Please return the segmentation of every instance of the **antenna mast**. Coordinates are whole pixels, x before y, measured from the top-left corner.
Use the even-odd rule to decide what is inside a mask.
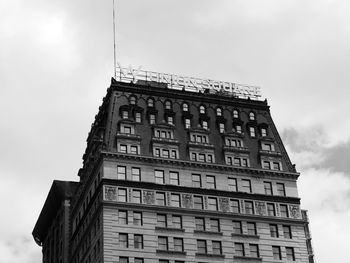
[[[116,32],[115,19],[116,21],[115,16],[115,0],[113,0],[113,41],[114,57],[114,77],[116,80],[117,71],[116,66],[117,68],[117,64],[116,60],[117,62],[116,51]]]

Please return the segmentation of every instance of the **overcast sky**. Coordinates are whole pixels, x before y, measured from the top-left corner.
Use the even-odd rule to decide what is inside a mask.
[[[298,184],[303,208],[308,209],[317,263],[348,263],[350,224],[350,120],[349,116],[350,50],[350,2],[346,0],[215,0],[117,0],[117,56],[122,65],[138,67],[149,70],[256,85],[262,88],[263,97],[268,99],[273,117],[292,160],[301,174]],[[0,228],[0,263],[28,263],[41,262],[41,250],[32,239],[31,234],[53,180],[77,180],[88,132],[113,74],[112,0],[99,1],[95,0],[0,0],[0,186],[1,223]]]

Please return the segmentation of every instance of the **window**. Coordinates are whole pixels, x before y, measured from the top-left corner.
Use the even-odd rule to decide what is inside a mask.
[[[217,199],[212,197],[208,197],[208,210],[211,210],[216,211],[218,207],[217,204]]]
[[[162,157],[167,158],[169,158],[169,150],[165,149],[162,149]]]
[[[133,145],[131,146],[130,147],[130,153],[133,154],[138,154],[138,147]]]
[[[243,243],[235,243],[235,255],[238,256],[245,256],[244,245]]]
[[[263,143],[261,144],[262,150],[267,151],[275,151],[275,149],[274,144],[270,143]]]
[[[261,135],[262,137],[267,136],[267,129],[265,128],[261,128]]]
[[[268,161],[263,161],[263,168],[266,169],[271,169],[270,162]]]
[[[131,105],[135,105],[136,103],[136,97],[134,96],[130,96],[129,98],[129,102]]]
[[[239,221],[233,221],[233,233],[236,234],[242,234],[242,223]]]
[[[256,224],[253,222],[247,222],[247,225],[248,235],[257,235]]]
[[[222,254],[222,250],[221,241],[212,241],[212,248],[213,254],[217,255],[221,255]]]
[[[276,183],[277,189],[277,195],[282,196],[286,196],[285,189],[285,187],[283,183]]]
[[[172,218],[172,223],[173,228],[182,229],[182,217],[179,215],[173,215]]]
[[[254,112],[250,112],[249,115],[249,120],[255,120],[255,113]]]
[[[182,108],[182,109],[184,112],[188,112],[188,104],[187,103],[183,103]]]
[[[144,260],[141,258],[135,258],[134,263],[144,263]]]
[[[277,215],[275,213],[275,205],[272,203],[267,203],[267,212],[268,216],[273,216]]]
[[[160,149],[159,148],[155,148],[155,155],[156,157],[160,157]]]
[[[154,107],[154,100],[151,98],[150,97],[147,101],[147,106],[150,107]]]
[[[127,189],[123,188],[119,188],[118,191],[118,201],[121,202],[127,202]]]
[[[207,184],[207,188],[210,189],[216,189],[216,187],[215,176],[207,175],[206,178]]]
[[[171,194],[171,206],[176,207],[180,207],[180,194]]]
[[[273,170],[280,170],[280,163],[278,162],[273,162]]]
[[[194,209],[203,209],[203,200],[202,196],[195,196],[193,197],[194,203]]]
[[[175,150],[171,150],[171,154],[170,158],[175,159],[177,159],[177,151]]]
[[[248,159],[244,158],[242,158],[242,166],[244,167],[248,167]]]
[[[135,115],[135,122],[139,123],[143,122],[142,121],[141,113],[140,112],[136,112]]]
[[[223,123],[219,123],[219,132],[221,133],[225,133],[225,124]]]
[[[255,137],[256,136],[255,132],[255,128],[253,127],[249,127],[249,132],[251,137]]]
[[[129,112],[125,110],[123,111],[122,112],[122,118],[124,119],[128,119],[129,113]]]
[[[157,214],[157,225],[158,227],[162,227],[166,228],[167,226],[167,218],[166,214]]]
[[[280,208],[280,213],[281,217],[288,217],[288,206],[286,205],[282,205],[281,203]]]
[[[159,236],[158,239],[158,248],[159,250],[163,250],[167,251],[168,249],[168,238],[163,236]]]
[[[209,163],[213,163],[213,156],[210,154],[208,154],[207,157],[207,162]]]
[[[251,193],[251,181],[248,179],[242,179],[242,191],[244,192]]]
[[[119,210],[118,213],[119,224],[128,224],[128,214],[126,210]]]
[[[239,200],[231,199],[231,209],[233,213],[240,213],[240,211]]]
[[[195,220],[195,229],[198,231],[205,231],[205,222],[204,218],[202,218],[196,217]]]
[[[132,180],[135,181],[141,181],[141,172],[140,168],[133,167],[131,168]]]
[[[249,244],[250,253],[250,257],[260,258],[259,257],[259,248],[257,244]]]
[[[174,238],[174,251],[183,252],[183,247],[184,249],[183,243],[183,239],[181,238]]]
[[[121,248],[128,248],[128,234],[126,233],[119,233],[119,244]]]
[[[241,159],[237,157],[235,157],[234,160],[234,165],[239,166],[241,166]]]
[[[287,261],[295,261],[295,259],[294,248],[290,247],[286,247],[286,253]]]
[[[216,111],[216,115],[218,116],[222,116],[222,109],[221,108],[217,108]]]
[[[141,203],[141,190],[133,190],[133,195],[132,197],[133,203]]]
[[[165,206],[165,193],[163,192],[156,192],[156,205]]]
[[[270,236],[276,238],[280,237],[279,236],[278,230],[278,226],[275,224],[270,224]]]
[[[220,232],[220,223],[219,219],[210,219],[210,230],[213,232]]]
[[[194,187],[198,187],[198,188],[202,187],[201,182],[201,175],[199,174],[192,174],[192,186]]]
[[[134,237],[134,248],[137,249],[143,249],[143,235],[135,234]]]
[[[208,128],[208,122],[206,121],[202,121],[202,128],[207,130]]]
[[[198,253],[205,254],[207,254],[207,251],[206,240],[197,240],[197,249]]]
[[[133,225],[140,226],[144,225],[143,224],[142,216],[142,212],[133,212]]]
[[[171,101],[167,100],[166,102],[165,100],[165,109],[170,110],[172,109],[172,105]]]
[[[233,110],[233,118],[238,119],[239,118],[239,114],[238,110]]]
[[[120,147],[120,152],[123,153],[127,153],[127,145],[125,145],[121,144]]]
[[[245,210],[246,214],[254,214],[253,203],[252,201],[244,201],[245,206]]]
[[[185,128],[188,129],[191,127],[191,120],[187,118],[185,120]]]
[[[117,169],[117,179],[120,180],[126,180],[126,167],[124,166],[118,166]]]
[[[200,114],[205,114],[206,112],[206,110],[204,106],[202,104],[199,109]]]
[[[270,182],[264,182],[264,190],[266,195],[272,195],[272,183]]]
[[[128,134],[134,134],[134,127],[130,125],[128,125],[122,124],[120,128],[121,133]]]
[[[177,172],[170,171],[170,184],[175,185],[179,185],[179,173]]]
[[[119,263],[129,263],[129,261],[128,257],[119,257]]]
[[[201,162],[205,162],[205,154],[198,154],[198,161]]]
[[[169,260],[164,260],[160,259],[159,262],[160,263],[169,263]]]
[[[174,125],[174,118],[172,116],[168,116],[167,119],[167,123],[171,125]]]
[[[150,114],[149,117],[149,123],[151,124],[155,124],[156,122],[156,115],[154,114]]]
[[[155,182],[158,184],[163,184],[165,183],[164,172],[165,171],[159,170],[155,170]]]
[[[236,125],[235,129],[236,127],[235,131],[240,134],[242,133],[242,126],[240,125]]]
[[[279,246],[272,246],[273,258],[275,260],[281,260],[282,258],[281,254],[281,250]]]
[[[233,191],[236,192],[237,190],[237,179],[235,178],[228,178],[228,185],[229,191]]]
[[[284,238],[288,239],[292,239],[292,236],[291,227],[286,225],[283,225],[283,232]]]

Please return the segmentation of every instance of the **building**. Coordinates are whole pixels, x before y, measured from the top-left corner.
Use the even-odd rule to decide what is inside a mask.
[[[54,182],[33,232],[34,239],[43,247],[43,263],[76,263],[105,262],[133,263],[276,262],[313,262],[311,242],[306,211],[301,211],[296,182],[299,174],[290,160],[275,126],[266,100],[261,100],[256,88],[229,83],[196,79],[164,74],[131,70],[120,70],[117,81],[113,79],[89,133],[86,150],[83,156],[83,166],[78,173],[80,182]]]

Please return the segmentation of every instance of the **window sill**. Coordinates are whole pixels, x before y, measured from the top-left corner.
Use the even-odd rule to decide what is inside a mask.
[[[261,257],[257,257],[256,259],[256,257],[240,256],[234,256],[234,259],[245,260],[243,261],[254,262],[261,262],[262,260],[262,258]]]
[[[215,254],[199,253],[194,254],[199,257],[206,257],[215,258],[213,257],[220,258],[225,258],[225,256],[221,254]]]
[[[203,234],[214,235],[218,235],[222,236],[224,234],[221,232],[208,231],[198,230],[194,230],[194,233]]]
[[[165,250],[160,250],[158,249],[157,248],[156,253],[163,254],[179,255],[186,255],[186,252],[182,251]]]
[[[240,234],[232,233],[231,236],[234,237],[250,238],[260,239],[259,238],[261,237],[258,235],[254,235],[244,234]]]
[[[164,227],[160,227],[156,226],[155,229],[155,230],[164,231],[168,231],[181,232],[185,232],[185,229],[181,228],[176,228]]]

